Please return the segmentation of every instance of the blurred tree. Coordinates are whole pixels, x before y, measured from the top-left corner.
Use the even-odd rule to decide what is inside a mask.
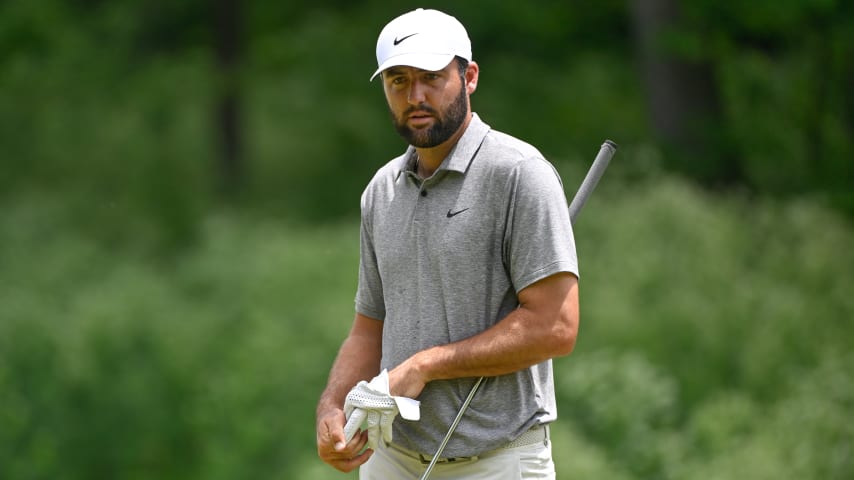
[[[79,196],[84,207],[110,205],[112,221],[94,222],[122,232],[121,217],[148,224],[150,200],[163,188],[178,188],[172,198],[206,198],[215,184],[224,192],[241,189],[252,207],[284,209],[293,216],[295,200],[311,206],[298,210],[313,219],[355,214],[358,195],[378,164],[401,151],[400,140],[390,132],[380,87],[367,84],[377,31],[393,16],[417,6],[380,0],[361,2],[240,2],[236,0],[74,0],[44,0],[37,2],[0,2],[0,144],[5,162],[0,172],[0,196],[7,198],[29,188]],[[854,2],[835,0],[720,2],[716,0],[605,0],[598,2],[540,0],[522,5],[495,0],[467,4],[451,0],[436,0],[434,7],[456,14],[468,27],[484,75],[474,106],[494,126],[531,141],[559,163],[580,163],[586,148],[606,135],[653,153],[648,158],[706,184],[745,185],[758,194],[782,197],[809,196],[854,213],[854,161],[854,98],[850,86],[854,80]],[[175,176],[165,183],[157,179],[158,163],[169,164]],[[634,154],[625,156],[641,171],[649,170]],[[148,169],[156,174],[141,177],[137,171]],[[158,121],[168,122],[168,127],[156,131]],[[132,192],[147,192],[134,201]]]
[[[639,64],[647,95],[652,126],[671,154],[667,158],[677,171],[690,174],[707,183],[731,183],[743,179],[738,164],[731,155],[721,155],[721,99],[712,64],[707,59],[701,58],[679,43],[684,37],[674,36],[682,17],[677,0],[632,0],[629,4],[637,38]]]
[[[854,191],[849,187],[854,171],[851,114],[846,106],[852,103],[851,76],[846,70],[854,53],[854,3],[837,0],[799,0],[787,2],[720,2],[713,0],[697,0],[680,3],[682,15],[669,43],[679,55],[702,59],[713,65],[722,99],[723,115],[716,124],[722,139],[719,158],[738,162],[741,183],[760,193],[781,197],[806,196],[818,198],[849,213],[854,212]]]
[[[246,166],[242,156],[240,81],[240,68],[243,52],[242,8],[240,0],[212,0],[215,20],[214,24],[217,71],[219,78],[219,86],[217,90],[216,111],[217,136],[219,143],[219,168],[220,186],[226,194],[234,194],[241,188],[245,175]]]

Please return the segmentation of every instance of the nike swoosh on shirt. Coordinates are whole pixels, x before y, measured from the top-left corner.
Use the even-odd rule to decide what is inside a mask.
[[[408,35],[398,39],[399,38],[395,38],[393,42],[394,46],[396,46],[400,44],[400,43],[413,36],[418,34],[419,33],[414,33],[409,35]]]
[[[450,209],[449,209],[447,213],[447,218],[451,218],[455,216],[468,210],[470,208],[466,208],[453,213]]]

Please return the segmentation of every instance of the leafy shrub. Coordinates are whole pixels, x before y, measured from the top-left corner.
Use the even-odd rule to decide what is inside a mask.
[[[29,195],[5,202],[0,231],[0,478],[329,478],[334,473],[315,458],[313,412],[333,357],[351,322],[358,258],[357,224],[297,225],[246,211],[208,215],[200,224],[197,242],[167,255],[150,247],[152,236],[117,244],[78,224],[61,197]],[[582,269],[581,332],[575,354],[555,361],[560,418],[554,429],[554,447],[563,478],[586,474],[600,478],[778,478],[794,474],[807,480],[851,477],[852,363],[847,344],[853,312],[851,226],[833,214],[805,202],[783,203],[706,194],[673,177],[642,181],[617,169],[605,180],[576,227]]]

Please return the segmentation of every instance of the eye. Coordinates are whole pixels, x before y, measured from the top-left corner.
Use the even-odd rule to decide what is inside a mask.
[[[428,81],[434,81],[440,78],[440,74],[433,72],[428,72],[424,74],[424,79]]]

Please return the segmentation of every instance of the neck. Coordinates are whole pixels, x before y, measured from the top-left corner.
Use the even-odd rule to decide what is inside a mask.
[[[421,177],[426,178],[432,175],[441,164],[462,136],[471,121],[471,112],[469,112],[460,128],[446,141],[433,147],[427,148],[415,148],[418,158],[418,173]]]

